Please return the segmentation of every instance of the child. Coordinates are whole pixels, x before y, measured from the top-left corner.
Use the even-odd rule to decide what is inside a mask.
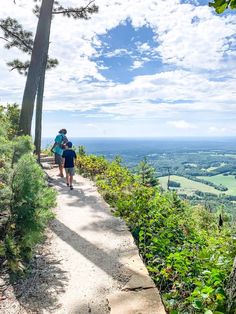
[[[70,190],[73,190],[73,184],[72,186],[73,180],[73,175],[75,174],[74,163],[74,162],[76,158],[76,154],[74,150],[72,148],[72,142],[67,142],[66,145],[66,149],[64,150],[62,155],[64,167],[66,172],[66,176],[67,186],[70,186]]]

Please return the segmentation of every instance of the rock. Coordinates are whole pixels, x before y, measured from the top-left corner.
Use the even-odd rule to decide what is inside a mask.
[[[1,278],[0,279],[0,287],[4,286],[5,285],[5,281]]]
[[[52,169],[52,165],[46,162],[41,162],[41,165],[43,169]]]
[[[108,297],[109,305],[111,309],[110,313],[113,314],[121,314],[119,313],[126,314],[166,314],[159,295],[157,288],[148,289],[140,290],[137,292],[132,291],[115,293],[115,294]]]

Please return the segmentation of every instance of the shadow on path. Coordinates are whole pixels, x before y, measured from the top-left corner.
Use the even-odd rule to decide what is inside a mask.
[[[87,259],[104,271],[115,280],[123,283],[127,282],[129,276],[131,275],[130,270],[118,261],[118,252],[114,250],[108,253],[98,247],[81,236],[61,222],[59,220],[55,219],[51,225],[51,230],[59,237]]]
[[[84,189],[83,185],[85,184],[81,183],[82,182],[75,181],[74,190],[71,191],[66,185],[65,179],[59,178],[52,178],[51,181],[52,185],[56,187],[56,189],[59,193],[59,194],[72,196],[71,197],[72,201],[67,205],[71,206],[80,207],[86,206],[89,204],[91,208],[97,212],[99,211],[99,210],[104,212],[104,207],[105,203],[100,197],[92,195],[86,195],[85,191],[86,192],[88,193],[90,192],[94,193],[94,187]]]
[[[17,284],[13,285],[15,295],[21,305],[27,313],[43,313],[44,310],[51,311],[55,311],[60,308],[60,304],[58,298],[60,294],[64,292],[68,283],[68,276],[66,270],[62,269],[59,261],[49,252],[39,252],[35,257],[30,265],[32,269],[28,276],[18,281]]]

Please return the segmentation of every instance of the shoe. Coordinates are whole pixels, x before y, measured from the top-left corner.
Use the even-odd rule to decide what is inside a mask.
[[[69,183],[67,183],[68,188],[69,187]]]
[[[70,190],[73,190],[73,186],[70,186]]]

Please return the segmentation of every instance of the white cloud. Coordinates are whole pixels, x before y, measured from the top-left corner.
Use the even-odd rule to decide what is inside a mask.
[[[211,126],[208,128],[208,130],[210,133],[219,135],[219,134],[221,135],[227,132],[227,129],[225,127],[221,127]]]
[[[139,60],[135,60],[133,63],[133,65],[131,67],[132,70],[135,69],[141,68],[142,67],[144,62]]]
[[[183,120],[178,120],[180,121],[169,121],[168,124],[175,127],[175,128],[180,129],[186,129],[184,130],[196,128],[196,126],[190,123]]]
[[[130,54],[130,52],[126,49],[117,49],[115,50],[105,54],[105,56],[110,58],[111,57],[123,56],[124,55]]]
[[[209,112],[213,117],[218,113],[231,115],[236,114],[236,96],[235,89],[236,67],[234,47],[235,43],[234,35],[236,30],[235,15],[216,16],[208,6],[195,6],[191,0],[189,4],[182,4],[177,0],[142,0],[138,1],[104,0],[96,0],[100,11],[87,21],[80,20],[76,21],[59,16],[55,17],[52,23],[50,51],[50,56],[58,58],[60,63],[57,68],[47,73],[45,89],[45,103],[44,108],[48,110],[74,110],[91,115],[92,110],[97,110],[97,114],[105,118],[123,119],[125,117],[136,119],[146,119],[164,117],[174,128],[194,130],[193,125],[197,126],[197,122],[191,122],[189,116],[193,117],[196,113],[206,116]],[[91,57],[98,56],[96,48],[103,49],[103,44],[97,35],[103,35],[116,26],[124,22],[128,17],[131,21],[132,25],[137,28],[143,26],[151,27],[155,35],[156,46],[151,48],[148,43],[137,43],[138,50],[142,55],[139,59],[135,58],[131,69],[143,67],[152,58],[158,58],[166,65],[172,65],[161,72],[157,67],[156,74],[139,76],[135,77],[131,82],[124,84],[112,82],[99,72],[107,68],[104,64],[93,61]],[[1,57],[0,68],[0,102],[21,102],[25,80],[14,71],[10,72],[5,63],[15,57],[26,58],[15,49],[10,51],[0,48]],[[18,18],[25,27],[34,31],[37,20],[32,14],[28,0],[18,0],[15,6],[11,0],[1,7],[0,17],[4,18],[9,15]],[[132,52],[121,47],[107,53],[106,57],[122,56],[126,54],[132,56]],[[78,0],[62,0],[67,5],[78,5]],[[208,132],[214,132],[210,125]]]
[[[142,43],[144,44],[139,43],[137,46],[137,47],[141,54],[142,53],[152,50],[151,49],[151,47],[147,44],[149,43]]]

